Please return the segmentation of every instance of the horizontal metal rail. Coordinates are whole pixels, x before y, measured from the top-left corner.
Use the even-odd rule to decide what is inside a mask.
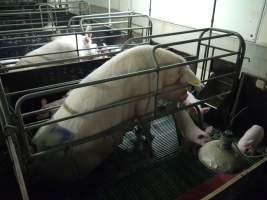
[[[163,67],[158,68],[154,68],[137,72],[127,74],[114,77],[110,78],[107,78],[99,80],[76,85],[69,85],[64,87],[56,88],[51,89],[32,93],[24,95],[25,96],[20,97],[16,103],[15,107],[15,111],[18,116],[20,116],[20,117],[23,122],[21,115],[21,106],[23,102],[27,100],[35,97],[39,97],[44,95],[54,93],[65,92],[70,90],[84,87],[99,84],[113,81],[127,78],[136,76],[141,75],[157,72],[170,69],[187,65],[204,61],[205,60],[210,60],[215,58],[215,57],[211,58],[205,58],[198,60],[189,61],[182,63],[178,63],[170,65],[167,65]],[[58,122],[58,120],[53,120],[41,125],[47,125],[49,124]],[[221,56],[216,56],[216,58],[225,57],[227,55],[219,55]],[[230,55],[234,55],[234,53],[228,53],[228,57]],[[59,121],[63,121],[67,119],[63,118],[63,119]]]
[[[11,28],[16,27],[22,27],[29,26],[27,27],[33,26],[33,27],[37,25],[41,25],[39,26],[44,28],[42,29],[45,30],[45,28],[49,28],[50,27],[40,26],[44,24],[42,23],[47,23],[49,22],[48,19],[44,19],[43,22],[40,20],[27,20],[32,22],[20,23],[10,23],[0,24],[0,27],[3,28],[9,28],[9,31],[13,31],[12,30]],[[69,21],[65,20],[59,20],[55,21],[56,24],[63,23],[67,24],[66,23]],[[16,20],[16,22],[18,21],[22,22],[24,20]],[[32,30],[33,33],[34,28],[30,30]]]
[[[36,115],[44,112],[47,111],[53,110],[58,108],[61,106],[53,106],[55,107],[41,109],[30,112],[24,113],[22,115],[23,119],[24,118]],[[219,75],[215,77],[213,77],[207,80],[202,81],[201,83],[205,83],[211,80],[216,80],[220,81],[221,78],[226,77],[232,76],[236,73],[233,72],[232,73],[222,74],[224,75]],[[187,85],[183,87],[178,87],[158,93],[161,95],[166,93],[170,93],[177,90],[187,87],[189,86]],[[74,85],[79,83],[78,81],[74,81],[69,85]],[[28,123],[26,126],[29,125]]]
[[[56,59],[40,63],[27,64],[23,65],[16,66],[5,66],[4,68],[0,68],[0,74],[4,74],[9,73],[5,71],[9,71],[19,69],[25,69],[33,67],[35,68],[35,69],[43,67],[42,68],[57,66],[66,64],[77,63],[82,62],[81,59],[88,60],[94,59],[105,55],[113,55],[121,51],[121,49],[119,48],[113,48],[113,50],[117,49],[119,50],[115,52],[105,53],[100,53],[95,55],[81,56],[77,53],[77,56],[72,57],[74,58]],[[77,50],[71,50],[73,51],[55,52],[57,53],[41,54],[32,56],[28,56],[26,57],[36,57],[46,55],[50,55],[66,53],[74,52],[75,54],[77,51]],[[78,49],[78,52],[79,51],[83,51],[95,49],[97,48],[89,48],[87,49]],[[22,58],[20,57],[12,57],[15,58]],[[26,56],[24,56],[22,57],[25,58]]]
[[[122,11],[124,12],[119,12],[103,13],[94,14],[84,15],[80,15],[71,17],[69,21],[68,26],[70,26],[71,25],[73,21],[78,20],[76,21],[80,21],[81,18],[88,17],[93,17],[91,18],[102,16],[110,16],[110,17],[119,15],[123,15],[128,14],[128,15],[132,15],[136,12],[130,11]]]
[[[14,12],[10,13],[2,13],[1,11],[0,16],[0,17],[5,16],[5,17],[7,16],[22,15],[28,14],[29,15],[36,14],[40,14],[40,11],[27,11],[23,12],[16,13],[18,12],[16,12],[12,13]],[[66,11],[64,10],[57,10],[53,11],[53,13],[66,13]],[[42,11],[42,13],[46,13],[47,14],[51,13],[51,11]]]
[[[220,47],[212,45],[204,44],[205,43],[200,43],[200,45],[207,47],[214,48],[214,49],[223,51],[228,52],[235,52],[235,51]]]
[[[131,121],[127,121],[117,126],[112,127],[107,130],[97,134],[72,141],[65,142],[59,145],[56,145],[44,151],[41,151],[36,153],[32,153],[31,152],[30,157],[34,158],[35,157],[41,157],[53,152],[57,152],[58,151],[63,150],[67,147],[72,147],[90,142],[100,138],[114,134],[114,131],[119,129],[120,128],[124,128],[126,132],[125,126],[126,127],[127,127],[129,131],[133,126],[132,119]],[[152,113],[149,113],[141,118],[145,120],[147,121],[151,121],[168,115],[173,114],[181,110],[195,106],[203,103],[218,97],[219,96],[224,96],[230,94],[230,91],[225,91],[227,92],[222,93],[213,96],[192,104],[188,105],[189,106],[184,106],[171,111],[168,111],[168,113],[163,113],[155,118],[155,116],[151,117]],[[120,106],[115,104],[110,106],[111,108],[115,106]],[[132,103],[130,101],[128,102],[124,102],[124,104]],[[154,96],[152,93],[150,97]],[[147,98],[150,96],[146,97]]]
[[[108,16],[92,17],[85,17],[80,19],[80,25],[83,29],[84,31],[86,30],[82,27],[86,26],[84,25],[84,21],[89,20],[97,20],[110,19],[114,19],[129,18],[144,17],[146,17],[148,20],[148,22],[151,22],[150,18],[146,15],[142,14],[135,14],[133,15],[127,15],[111,16],[113,17]],[[112,24],[112,22],[110,21],[108,21],[107,24]]]
[[[215,48],[223,51],[227,53],[208,57],[200,58],[198,54],[194,59],[181,63],[159,67],[157,67],[141,71],[95,81],[84,83],[79,83],[80,80],[66,82],[19,91],[5,93],[6,97],[9,97],[15,95],[23,95],[17,101],[15,105],[15,114],[18,120],[18,125],[19,133],[24,141],[26,150],[25,152],[31,157],[38,157],[56,151],[62,150],[67,147],[75,146],[102,137],[106,134],[111,134],[111,129],[89,137],[65,143],[51,148],[46,151],[32,153],[29,147],[29,142],[26,134],[27,131],[47,125],[74,118],[75,117],[79,117],[115,107],[120,106],[142,100],[148,98],[154,98],[166,92],[171,92],[169,91],[163,91],[158,89],[155,91],[135,97],[129,98],[100,107],[96,109],[79,113],[58,119],[53,119],[49,121],[41,121],[25,124],[24,119],[31,116],[50,110],[59,108],[59,105],[49,109],[41,109],[23,113],[21,112],[22,104],[31,99],[49,94],[53,94],[57,93],[66,92],[72,89],[75,89],[103,83],[151,73],[158,73],[161,71],[198,63],[235,55],[237,58],[235,66],[240,67],[242,57],[243,47],[235,51],[213,46],[214,47],[208,46],[208,48]],[[235,33],[222,30],[220,35],[216,35],[209,37],[204,37],[203,35],[199,38],[157,45],[154,48],[154,50],[163,46],[163,48],[173,46],[191,43],[199,43],[198,49],[201,46],[206,46],[201,42],[204,41],[213,40],[221,38],[226,38],[234,36],[239,37]],[[160,37],[165,37],[179,35],[183,34],[200,33],[200,34],[209,31],[217,31],[220,29],[212,29],[208,28],[206,29],[202,29],[179,32],[174,33],[139,37],[128,40],[123,46],[124,49],[133,42],[139,41],[138,46],[142,40],[148,40]],[[230,95],[233,91],[231,90],[219,94],[213,95],[194,104],[182,108],[185,108],[203,103],[207,103],[207,101],[220,96]],[[229,76],[236,77],[239,71],[237,69],[236,71],[207,79],[201,82],[204,83],[210,80],[218,80],[224,77]],[[153,113],[148,113],[147,119],[151,120],[156,117],[160,117],[161,113],[158,115],[150,115]],[[106,15],[99,15],[95,18],[101,19],[106,18]],[[170,111],[169,114],[172,112],[177,112],[177,108],[176,110]],[[73,19],[77,19],[81,20],[81,16]],[[157,63],[155,56],[154,60],[157,65]],[[115,18],[121,16],[114,16]],[[177,89],[181,89],[181,87],[176,88]],[[91,15],[87,16],[91,18]]]

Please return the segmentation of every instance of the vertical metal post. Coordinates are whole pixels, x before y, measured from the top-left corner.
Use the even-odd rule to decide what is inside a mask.
[[[211,26],[210,27],[212,28],[214,24],[214,20],[216,8],[217,0],[214,0],[213,10],[212,15],[211,22]]]
[[[9,151],[12,158],[13,163],[14,167],[14,170],[18,183],[22,197],[23,200],[29,200],[29,196],[27,190],[25,182],[21,168],[20,164],[19,159],[16,152],[15,146],[12,140],[11,136],[7,136],[6,140]]]
[[[149,5],[149,17],[151,17],[151,12],[152,0],[150,0]]]
[[[79,62],[80,62],[79,48],[78,43],[78,38],[77,33],[75,33],[76,45],[76,50]]]
[[[111,26],[111,17],[110,19],[111,11],[111,0],[109,0],[108,2],[108,6],[109,20],[109,26]]]
[[[4,138],[6,143],[11,161],[13,165],[14,174],[15,174],[17,181],[21,194],[23,200],[29,200],[29,197],[22,171],[21,166],[21,158],[19,158],[17,153],[15,145],[12,138],[12,133],[14,136],[14,130],[11,130],[11,128],[7,128],[7,123],[8,125],[7,119],[5,116],[4,112],[1,110],[0,111],[0,136]],[[1,109],[1,105],[0,107]]]
[[[211,20],[210,28],[213,28],[215,15],[217,0],[214,0],[212,15]],[[205,80],[206,72],[207,65],[208,61],[204,61],[203,64],[202,69],[201,80]],[[211,42],[210,38],[208,41],[208,45],[207,46],[204,54],[204,58],[208,57],[209,55],[209,51]],[[210,29],[209,33],[209,37],[213,36],[212,35],[212,29]]]

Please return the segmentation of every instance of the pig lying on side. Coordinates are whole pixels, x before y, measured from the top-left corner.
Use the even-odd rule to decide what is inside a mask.
[[[153,112],[154,106],[154,98],[150,97],[139,101],[105,110],[92,114],[79,117],[42,127],[38,131],[33,139],[33,143],[36,144],[38,151],[46,150],[55,145],[62,143],[66,141],[79,139],[99,133],[123,122]],[[152,73],[128,78],[72,90],[59,110],[54,114],[53,119],[57,119],[69,116],[73,113],[78,113],[93,110],[101,107],[121,100],[155,91],[157,78],[155,73]],[[112,151],[114,145],[118,145],[123,136],[117,133],[114,137],[105,137],[73,148],[68,156],[64,157],[64,152],[53,153],[43,160],[45,162],[40,164],[44,171],[53,178],[64,179],[70,179],[75,176],[83,176],[87,174],[103,161]],[[81,83],[93,81],[138,71],[150,69],[155,67],[152,57],[152,51],[153,47],[149,45],[144,45],[127,50],[115,56],[94,71],[82,80]],[[188,66],[185,66],[161,71],[159,77],[159,88],[163,90],[172,88],[179,83],[190,83],[194,85],[199,85],[200,81],[195,76]],[[184,62],[184,58],[164,49],[156,49],[156,57],[160,66]],[[182,96],[186,98],[187,89],[180,89],[172,93],[164,94],[159,97],[163,99],[176,100]]]
[[[33,56],[31,57],[26,57],[22,58],[17,62],[15,66],[20,66],[24,65],[44,63],[59,60],[71,58],[76,58],[78,57],[77,53],[76,36],[74,35],[70,35],[66,36],[62,36],[56,37],[50,42],[37,49],[34,50],[26,54],[25,56]],[[96,55],[97,53],[97,44],[92,43],[91,37],[87,34],[85,36],[81,35],[77,35],[77,42],[79,51],[78,51],[80,57],[85,56]],[[29,67],[20,69],[16,69],[13,71],[19,71],[23,70],[36,68],[35,65],[34,67]],[[72,61],[60,61],[61,65],[62,64],[70,63]],[[53,66],[56,64],[43,64],[45,65],[40,65],[43,66]],[[48,54],[50,55],[39,55],[41,54]],[[67,53],[58,53],[59,52],[65,52]],[[50,54],[51,53],[57,53],[59,54]],[[82,50],[84,49],[88,49],[89,50]],[[70,52],[66,52],[67,51],[72,51]]]

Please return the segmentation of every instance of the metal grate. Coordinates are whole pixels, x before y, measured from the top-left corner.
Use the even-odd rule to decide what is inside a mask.
[[[155,159],[159,159],[171,154],[177,151],[177,146],[179,145],[177,139],[176,129],[174,121],[171,115],[153,121],[151,122],[151,126],[150,131],[154,138],[152,142],[153,158]],[[136,147],[136,143],[138,143],[138,140],[133,130],[132,132],[127,132],[124,137],[122,144],[119,147],[123,150],[134,151]]]
[[[142,199],[151,200],[172,200],[183,194],[199,184],[212,177],[214,173],[205,168],[191,152],[180,151],[177,140],[175,126],[174,122],[171,116],[167,116],[159,119],[152,122],[151,127],[151,132],[155,137],[152,146],[154,151],[153,159],[149,159],[141,153],[132,152],[136,138],[134,132],[128,132],[125,136],[122,144],[116,153],[115,153],[92,173],[87,178],[73,184],[61,186],[50,186],[50,188],[38,185],[29,189],[33,199],[66,199],[70,200],[79,199],[84,200],[89,199],[100,200],[123,200],[127,199],[132,200],[138,200]]]

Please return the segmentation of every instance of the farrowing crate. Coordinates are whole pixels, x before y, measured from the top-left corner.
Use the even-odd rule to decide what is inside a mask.
[[[16,99],[22,95],[27,93],[27,90],[32,91],[36,90],[32,87],[47,87],[48,85],[55,84],[59,86],[67,82],[77,82],[103,63],[110,57],[121,51],[121,47],[124,42],[131,37],[151,35],[152,28],[152,24],[149,18],[145,15],[132,12],[119,12],[110,14],[106,13],[102,14],[72,16],[69,20],[66,26],[56,26],[52,29],[56,28],[58,33],[55,34],[51,28],[44,29],[30,29],[12,30],[8,32],[8,38],[6,38],[6,31],[0,32],[0,36],[2,35],[0,50],[0,62],[2,70],[4,73],[2,79],[5,85],[9,85],[5,89],[6,92],[13,93],[9,98],[13,105],[12,106],[14,109]],[[104,47],[108,51],[103,53],[101,52],[97,55],[89,56],[88,60],[94,60],[93,62],[81,61],[78,52],[77,59],[67,59],[70,63],[63,65],[64,60],[59,60],[52,62],[54,66],[46,67],[47,63],[35,63],[35,65],[40,65],[39,70],[30,70],[26,71],[28,66],[16,66],[16,62],[21,58],[25,57],[24,55],[32,50],[38,48],[52,40],[53,37],[58,37],[72,35],[76,36],[84,33],[87,26],[91,26],[91,30],[86,33],[92,34],[92,41],[97,44],[99,49]],[[23,111],[28,111],[35,109],[39,106],[40,99],[35,99],[30,105],[25,107]],[[21,77],[33,79],[29,82],[23,82],[19,84],[13,84],[21,82]],[[143,20],[142,25],[135,24],[135,20]],[[52,95],[48,100],[50,101],[56,99]],[[17,68],[22,69],[21,73],[16,71]],[[107,46],[102,46],[104,42]]]
[[[155,64],[155,68],[145,72],[144,71],[117,77],[108,78],[105,80],[96,81],[91,83],[78,84],[78,81],[68,80],[64,80],[60,83],[52,84],[45,81],[35,88],[20,88],[16,91],[8,92],[6,89],[10,87],[12,76],[21,73],[27,73],[37,76],[43,73],[48,69],[61,69],[62,65],[49,68],[44,68],[12,73],[2,70],[1,79],[1,87],[2,93],[1,100],[4,110],[2,123],[4,128],[9,126],[8,133],[14,136],[12,139],[8,137],[10,142],[16,144],[20,150],[17,157],[21,158],[21,161],[25,175],[29,165],[34,159],[47,154],[87,142],[108,135],[112,134],[112,130],[108,130],[95,136],[84,138],[83,139],[69,142],[42,152],[33,152],[29,136],[39,127],[60,121],[66,120],[68,118],[63,118],[59,120],[41,121],[27,122],[26,118],[37,114],[45,110],[36,109],[29,111],[27,109],[23,110],[24,105],[28,103],[32,105],[31,100],[53,94],[56,95],[63,92],[82,87],[144,74],[147,73],[157,73],[162,70],[167,70],[172,68],[186,65],[197,64],[200,71],[202,83],[206,84],[210,81],[217,81],[226,85],[222,91],[218,91],[202,98],[199,102],[189,106],[193,106],[203,103],[209,103],[212,99],[220,98],[225,96],[229,98],[227,105],[226,120],[231,119],[235,113],[235,98],[237,90],[238,79],[245,51],[245,44],[243,38],[238,34],[234,32],[218,29],[207,28],[167,34],[146,36],[129,39],[125,42],[120,51],[133,46],[145,44],[151,44],[152,39],[153,40],[171,37],[177,38],[173,42],[155,45],[154,49],[160,48],[179,49],[180,46],[188,44],[195,43],[197,47],[194,55],[187,58],[187,62],[174,65],[164,66],[159,68]],[[234,68],[229,72],[215,76],[211,76],[213,71],[213,64],[216,60],[229,57],[234,57]],[[151,120],[177,112],[177,107],[173,108],[166,107],[163,111],[159,108],[162,106],[156,106],[155,112],[152,118],[146,118],[144,122],[149,123]],[[235,38],[238,42],[237,46],[234,50],[223,47],[216,46],[216,40],[225,39],[231,39]],[[113,105],[104,106],[101,110],[135,101],[147,96],[140,96],[139,98],[123,100]],[[157,89],[156,94],[151,94],[155,99],[155,105],[158,105],[157,97],[161,92]],[[73,117],[81,116],[89,114],[93,114],[98,110],[81,113]],[[189,40],[176,41],[179,36],[188,36]],[[68,65],[73,70],[83,63]],[[10,101],[10,96],[18,95],[15,102]],[[86,62],[96,65],[101,64],[101,61],[97,64],[95,60]],[[225,76],[233,80],[229,83],[225,83]],[[30,81],[32,85],[33,80],[24,80],[24,82]],[[17,87],[13,85],[13,90]],[[17,173],[22,175],[21,171]]]

